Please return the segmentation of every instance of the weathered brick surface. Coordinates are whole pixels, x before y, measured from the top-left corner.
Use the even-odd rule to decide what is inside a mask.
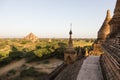
[[[80,59],[82,60],[79,60],[72,64],[69,64],[58,76],[54,79],[57,80],[76,80],[77,78],[77,76],[82,65],[84,59]]]

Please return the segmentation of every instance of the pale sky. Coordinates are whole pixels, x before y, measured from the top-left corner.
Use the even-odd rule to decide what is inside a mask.
[[[117,0],[0,0],[0,37],[23,37],[32,32],[37,36],[40,38],[64,38],[69,37],[68,35],[70,28],[70,23],[72,23],[72,27],[73,35],[74,38],[96,38],[97,34],[97,32],[101,26],[105,18],[107,9],[110,9],[111,13],[111,15],[113,15],[113,11],[115,7],[116,1]]]

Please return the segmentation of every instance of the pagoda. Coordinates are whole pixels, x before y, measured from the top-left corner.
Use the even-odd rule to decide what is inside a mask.
[[[68,48],[67,46],[65,53],[64,51],[64,60],[66,64],[69,64],[75,61],[76,61],[77,57],[77,53],[74,48],[73,46],[72,35],[72,30],[70,30],[69,35],[70,35],[68,44]]]

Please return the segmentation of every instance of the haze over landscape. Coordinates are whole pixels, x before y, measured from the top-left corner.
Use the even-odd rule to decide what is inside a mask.
[[[69,25],[71,22],[73,25],[72,29],[73,31],[73,37],[76,38],[96,38],[97,32],[101,26],[106,15],[106,10],[109,9],[111,10],[111,14],[113,12],[116,0],[92,0],[91,1],[85,0],[18,0],[0,0],[0,37],[4,38],[9,37],[17,37],[17,38],[26,36],[28,33],[32,32],[41,38],[64,38],[68,37]]]
[[[63,0],[0,0],[0,80],[120,80],[120,0]]]

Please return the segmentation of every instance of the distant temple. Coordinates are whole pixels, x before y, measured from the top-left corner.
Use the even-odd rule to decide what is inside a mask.
[[[107,14],[105,19],[99,31],[98,30],[98,35],[97,39],[94,43],[93,46],[93,50],[89,52],[89,55],[99,55],[103,54],[103,52],[101,48],[101,44],[105,41],[107,37],[110,32],[110,27],[109,23],[111,19],[110,10],[107,10]]]
[[[64,53],[64,59],[66,64],[69,64],[73,62],[77,59],[77,53],[74,48],[73,46],[72,35],[72,30],[70,30],[69,35],[70,35],[67,49],[66,50]]]
[[[102,55],[100,60],[102,69],[103,75],[105,78],[105,80],[120,80],[120,0],[117,0],[116,6],[115,8],[113,17],[109,23],[110,25],[110,34],[108,36],[107,40],[102,44],[102,48],[104,52],[104,54]]]
[[[29,34],[25,37],[24,38],[25,40],[29,40],[33,42],[34,42],[38,40],[38,37],[36,36],[32,33]]]

